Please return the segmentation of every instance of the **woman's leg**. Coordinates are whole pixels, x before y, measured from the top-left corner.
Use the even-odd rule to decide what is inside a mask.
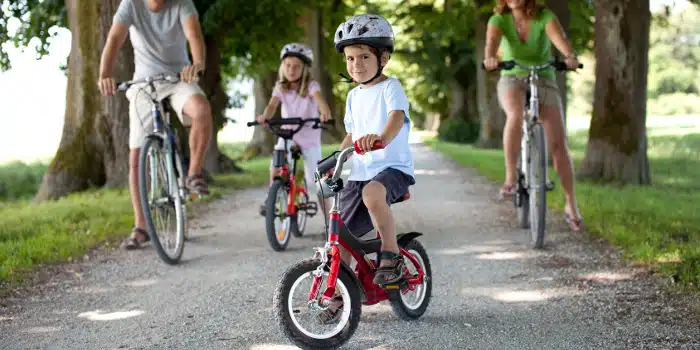
[[[525,99],[525,91],[520,85],[516,79],[511,77],[503,77],[499,80],[498,87],[498,93],[499,101],[507,117],[503,134],[503,143],[505,158],[505,167],[506,171],[505,182],[501,188],[500,195],[501,198],[512,196],[515,186],[516,164],[521,144],[523,114]]]
[[[548,141],[548,147],[552,156],[555,170],[559,176],[566,201],[565,210],[567,217],[567,221],[570,225],[573,231],[579,231],[581,224],[581,216],[577,204],[575,193],[575,182],[573,162],[569,152],[565,136],[566,131],[564,126],[558,89],[550,84],[557,84],[553,81],[543,81],[545,85],[539,89],[543,92],[541,102],[541,119],[545,128]]]

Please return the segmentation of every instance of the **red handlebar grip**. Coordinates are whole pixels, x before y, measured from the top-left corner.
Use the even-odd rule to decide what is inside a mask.
[[[370,150],[371,151],[382,149],[386,146],[382,140],[376,140],[373,144]],[[365,153],[359,147],[357,142],[356,140],[353,144],[355,152],[355,153],[360,154],[360,155]]]

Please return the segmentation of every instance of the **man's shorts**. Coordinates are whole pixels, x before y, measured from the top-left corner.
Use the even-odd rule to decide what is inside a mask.
[[[342,222],[349,229],[354,236],[360,237],[375,229],[369,212],[363,201],[362,194],[364,187],[371,181],[376,181],[382,184],[386,190],[386,201],[389,205],[409,192],[409,186],[414,185],[416,180],[409,175],[392,168],[388,168],[376,175],[372,180],[366,181],[348,181],[344,187],[340,194],[339,202]]]
[[[152,106],[150,100],[151,94],[155,94],[158,100],[162,100],[168,97],[171,106],[184,126],[188,127],[192,125],[192,120],[184,114],[183,109],[185,105],[191,97],[197,94],[206,95],[196,82],[187,83],[181,82],[175,84],[164,82],[157,82],[153,84],[156,88],[154,93],[151,93],[149,88],[145,84],[136,84],[130,87],[126,92],[126,97],[130,101],[129,108],[130,129],[129,132],[129,148],[132,149],[140,148],[145,138],[153,129]]]
[[[537,81],[539,104],[542,106],[554,107],[562,110],[562,105],[559,88],[555,80],[548,78],[539,78]],[[503,109],[503,102],[507,91],[516,88],[520,88],[523,92],[527,91],[529,84],[527,76],[523,77],[519,77],[506,75],[501,75],[497,84],[497,90],[499,103]]]

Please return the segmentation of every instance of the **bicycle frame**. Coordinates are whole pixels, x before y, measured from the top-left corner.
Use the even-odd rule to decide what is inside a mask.
[[[290,189],[287,204],[287,213],[293,215],[297,215],[296,198],[298,194],[308,195],[307,189],[302,186],[297,186],[297,172],[296,174],[298,158],[293,156],[293,160],[291,173],[289,169],[288,158],[288,153],[287,149],[288,139],[284,138],[284,150],[283,152],[285,161],[281,168],[280,175],[275,178],[283,178],[288,177]]]
[[[385,289],[373,283],[373,274],[378,266],[367,255],[381,251],[381,239],[374,239],[367,241],[362,241],[355,237],[343,223],[339,212],[339,191],[335,191],[333,198],[333,205],[329,213],[328,239],[324,247],[316,247],[314,257],[320,259],[321,263],[315,273],[314,281],[308,296],[310,304],[317,298],[322,280],[323,268],[330,261],[330,270],[326,288],[319,302],[322,309],[328,307],[335,293],[338,274],[341,266],[349,271],[350,267],[342,264],[339,245],[348,250],[357,263],[355,269],[356,280],[365,298],[362,304],[367,305],[372,305],[387,299],[388,295],[387,289],[401,289],[404,293],[415,289],[416,285],[423,283],[425,276],[424,272],[418,260],[403,247],[421,233],[413,232],[397,235],[397,241],[400,248],[400,254],[408,258],[417,269],[418,274],[404,280],[395,285],[388,285]],[[343,164],[347,159],[348,155],[354,151],[360,153],[356,144],[341,151],[338,156],[332,177],[327,183],[337,184],[342,171]],[[321,181],[321,172],[317,168],[316,177],[317,181]],[[384,148],[375,144],[372,150]]]

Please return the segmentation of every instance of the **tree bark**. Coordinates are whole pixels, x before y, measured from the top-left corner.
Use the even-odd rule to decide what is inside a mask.
[[[568,2],[559,0],[547,0],[547,5],[549,8],[557,17],[568,38],[570,34],[569,32],[570,18],[571,17]],[[562,105],[562,113],[564,120],[564,124],[566,127],[567,106],[568,98],[567,72],[556,72],[557,78],[557,84],[559,88]],[[552,52],[555,53],[555,57],[562,59],[564,58],[552,44]]]
[[[497,71],[493,72],[487,72],[480,66],[485,58],[485,51],[484,53],[487,24],[488,20],[491,16],[490,12],[483,13],[479,12],[476,23],[475,34],[476,59],[477,65],[476,69],[477,83],[477,98],[481,129],[479,139],[477,146],[484,148],[492,148],[497,149],[503,147],[503,130],[505,126],[506,117],[498,102],[497,91],[496,87],[500,75]],[[477,9],[492,2],[484,0],[477,0]]]
[[[336,105],[333,93],[333,84],[330,77],[325,67],[326,50],[324,46],[324,37],[322,9],[317,6],[304,11],[306,12],[298,18],[298,24],[304,28],[306,39],[313,51],[314,55],[314,62],[312,68],[312,75],[321,86],[322,95],[328,105],[332,115],[334,122],[333,126],[328,126],[329,131],[322,131],[322,139],[324,143],[335,142],[340,142],[345,134],[343,120],[343,115],[335,115]]]
[[[651,184],[651,178],[647,155],[646,122],[646,97],[650,17],[649,0],[625,0],[605,1],[597,0],[595,6],[595,22],[596,62],[606,62],[595,66],[596,75],[593,111],[589,133],[589,139],[582,167],[579,173],[582,178],[612,182],[620,182],[630,184]]]
[[[105,185],[112,187],[122,186],[127,183],[128,173],[128,135],[129,131],[128,112],[128,100],[121,94],[102,99],[97,84],[100,54],[120,0],[89,1],[85,0],[66,0],[66,6],[69,28],[72,34],[71,48],[69,60],[66,105],[63,131],[57,152],[45,174],[35,199],[39,201],[59,198],[74,192]],[[128,39],[119,53],[113,74],[116,80],[129,80],[133,72],[133,50]]]
[[[260,155],[267,155],[272,152],[277,137],[263,126],[255,126],[253,136],[246,149],[244,154],[244,158],[254,157]],[[255,108],[255,116],[263,113],[272,93],[277,77],[277,72],[271,72],[256,78],[254,82]],[[278,107],[271,119],[281,118],[281,107]]]

